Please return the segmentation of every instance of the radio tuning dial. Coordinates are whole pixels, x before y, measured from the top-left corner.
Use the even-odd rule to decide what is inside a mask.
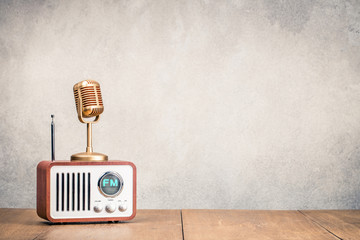
[[[98,188],[100,192],[100,193],[106,197],[113,198],[120,194],[123,188],[124,183],[123,179],[120,174],[119,174],[115,172],[106,172],[106,173],[102,175],[98,182]]]
[[[103,209],[102,205],[99,204],[94,206],[94,211],[97,213],[101,212]]]
[[[123,204],[120,204],[118,208],[120,210],[118,211],[125,212],[127,209],[127,205],[125,203],[121,203]]]
[[[109,213],[113,213],[116,209],[114,204],[110,204],[106,205],[106,206],[105,210]]]

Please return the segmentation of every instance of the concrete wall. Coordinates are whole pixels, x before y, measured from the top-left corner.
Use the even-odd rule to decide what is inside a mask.
[[[35,195],[36,166],[39,161],[50,158],[50,114],[56,115],[56,153],[58,159],[69,159],[71,154],[85,150],[86,138],[86,126],[78,122],[72,89],[74,84],[85,79],[95,79],[101,83],[105,109],[98,124],[93,126],[94,150],[108,154],[111,159],[132,160],[138,167],[138,208],[212,208],[291,209],[360,208],[360,1],[314,1],[310,0],[268,1],[172,1],[167,0],[157,1],[1,1],[0,6],[0,207],[35,207]]]

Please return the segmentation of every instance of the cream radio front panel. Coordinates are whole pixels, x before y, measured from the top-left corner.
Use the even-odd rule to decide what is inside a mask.
[[[51,167],[50,172],[50,215],[53,219],[76,218],[115,218],[128,217],[132,216],[134,212],[133,205],[134,200],[133,185],[133,168],[129,165],[92,165],[68,166],[62,166],[60,165]]]

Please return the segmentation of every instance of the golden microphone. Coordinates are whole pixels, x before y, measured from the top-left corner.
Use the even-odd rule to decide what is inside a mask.
[[[98,122],[101,113],[103,112],[104,108],[101,94],[100,85],[97,81],[91,80],[84,80],[74,85],[73,89],[74,93],[76,108],[80,122],[87,124],[87,143],[86,152],[79,153],[71,155],[71,161],[107,161],[109,156],[99,153],[93,152],[92,141],[92,124]],[[95,116],[95,119],[91,121],[87,121],[83,118],[91,118]]]

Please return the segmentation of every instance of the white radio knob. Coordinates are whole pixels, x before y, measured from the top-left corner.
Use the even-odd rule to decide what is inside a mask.
[[[106,205],[106,206],[105,210],[109,213],[113,213],[116,209],[114,204],[110,204]]]
[[[119,211],[123,212],[127,210],[127,206],[124,202],[123,204],[120,204],[118,208],[119,210]]]
[[[94,211],[97,213],[101,212],[103,209],[102,205],[98,205],[100,204],[94,206]]]

